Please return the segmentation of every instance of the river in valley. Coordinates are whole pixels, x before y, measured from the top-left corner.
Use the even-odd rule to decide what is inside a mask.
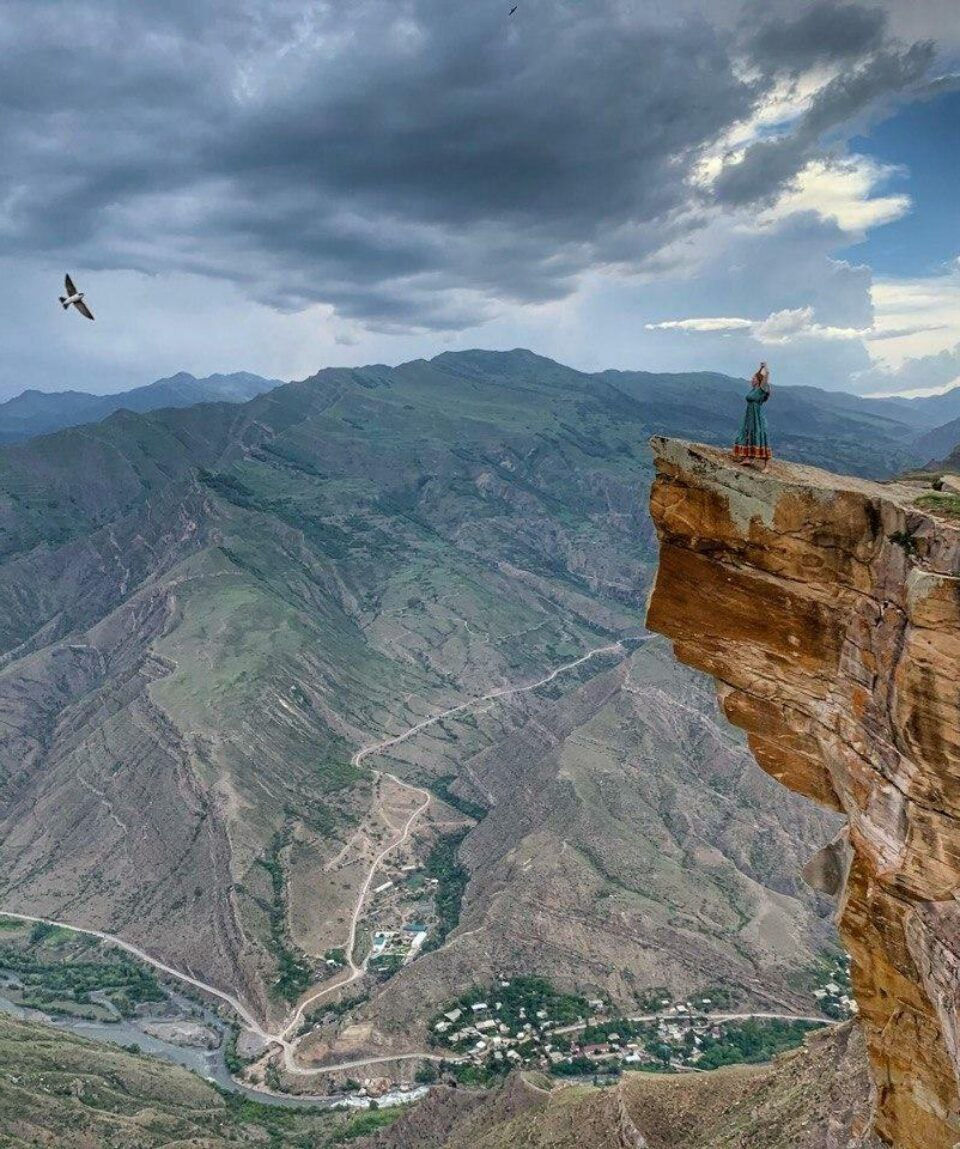
[[[226,1091],[242,1094],[264,1104],[291,1108],[367,1108],[370,1099],[350,1096],[296,1098],[258,1090],[237,1082],[227,1068],[224,1056],[227,1028],[217,1014],[173,993],[169,997],[190,1020],[201,1023],[219,1034],[221,1043],[215,1050],[177,1044],[145,1032],[142,1023],[159,1020],[154,1018],[96,1021],[26,1009],[3,994],[4,986],[0,980],[0,1012],[19,1019],[42,1023],[55,1030],[64,1031],[93,1042],[124,1047],[137,1046],[142,1053],[158,1057],[192,1071]],[[394,1091],[376,1098],[378,1108],[419,1101],[429,1090],[422,1086],[413,1090]]]

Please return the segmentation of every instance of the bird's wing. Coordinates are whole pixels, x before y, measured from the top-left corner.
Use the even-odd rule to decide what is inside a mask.
[[[77,294],[75,286],[68,273],[65,277],[65,287],[68,295],[71,296]]]
[[[75,302],[75,306],[80,313],[92,321],[94,316],[86,304],[82,299]]]

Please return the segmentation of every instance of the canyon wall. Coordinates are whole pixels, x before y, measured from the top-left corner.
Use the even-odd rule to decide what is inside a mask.
[[[777,461],[765,472],[741,467],[717,449],[657,437],[652,442],[658,472],[650,503],[660,542],[660,565],[647,619],[650,628],[671,638],[678,659],[715,677],[727,717],[744,729],[760,766],[786,786],[846,814],[848,825],[839,841],[808,867],[815,880],[838,893],[838,928],[853,959],[853,981],[873,1071],[876,1133],[899,1149],[950,1149],[960,1141],[960,756],[960,528],[917,507],[918,489],[902,484],[876,484]]]

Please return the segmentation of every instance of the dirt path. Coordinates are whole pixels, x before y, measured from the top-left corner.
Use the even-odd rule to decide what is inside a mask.
[[[294,1055],[296,1043],[290,1041],[291,1035],[301,1023],[306,1009],[324,997],[353,983],[366,973],[369,957],[369,953],[358,966],[354,959],[358,926],[370,887],[378,870],[389,855],[408,841],[415,822],[429,807],[432,797],[427,791],[404,782],[391,773],[384,774],[378,771],[377,778],[388,777],[403,787],[422,796],[423,801],[407,819],[400,834],[376,856],[361,887],[353,910],[347,941],[344,947],[350,972],[347,977],[311,993],[299,1003],[285,1023],[279,1035],[284,1044],[284,1066],[290,1073],[301,1074],[305,1072],[296,1063]],[[357,765],[357,754],[353,757]]]

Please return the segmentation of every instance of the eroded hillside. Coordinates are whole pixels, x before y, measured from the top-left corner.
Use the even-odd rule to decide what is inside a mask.
[[[821,902],[797,882],[798,862],[832,833],[830,819],[778,792],[754,767],[701,688],[654,643],[639,641],[655,550],[646,504],[650,467],[644,404],[610,384],[524,354],[446,356],[401,367],[327,372],[243,404],[129,415],[10,448],[0,454],[0,532],[3,665],[0,674],[0,901],[3,907],[108,930],[244,999],[261,1019],[277,1024],[310,986],[324,986],[324,1004],[363,991],[350,1017],[319,1017],[316,1049],[420,1045],[424,1018],[453,991],[498,968],[551,975],[608,993],[626,1007],[653,983],[687,994],[721,977],[748,1001],[810,1004],[808,970],[831,935]],[[371,866],[418,808],[420,791],[430,799],[388,864],[423,868],[438,849],[465,871],[446,891],[442,917],[429,891],[411,902],[431,940],[417,960],[341,991],[350,936],[360,963],[381,920]],[[461,708],[381,755],[357,759],[358,748],[403,734],[449,708]],[[519,689],[573,663],[577,666],[535,690]]]
[[[671,638],[678,658],[716,677],[727,717],[747,730],[751,748],[762,767],[789,787],[847,815],[848,830],[810,869],[816,880],[840,892],[839,925],[853,960],[854,984],[876,1085],[876,1131],[900,1149],[949,1149],[960,1137],[958,1014],[960,846],[960,752],[956,676],[960,646],[960,530],[917,486],[873,484],[777,462],[766,473],[743,469],[712,448],[659,439],[654,442],[658,476],[650,500],[661,543],[660,564],[648,624]]]

